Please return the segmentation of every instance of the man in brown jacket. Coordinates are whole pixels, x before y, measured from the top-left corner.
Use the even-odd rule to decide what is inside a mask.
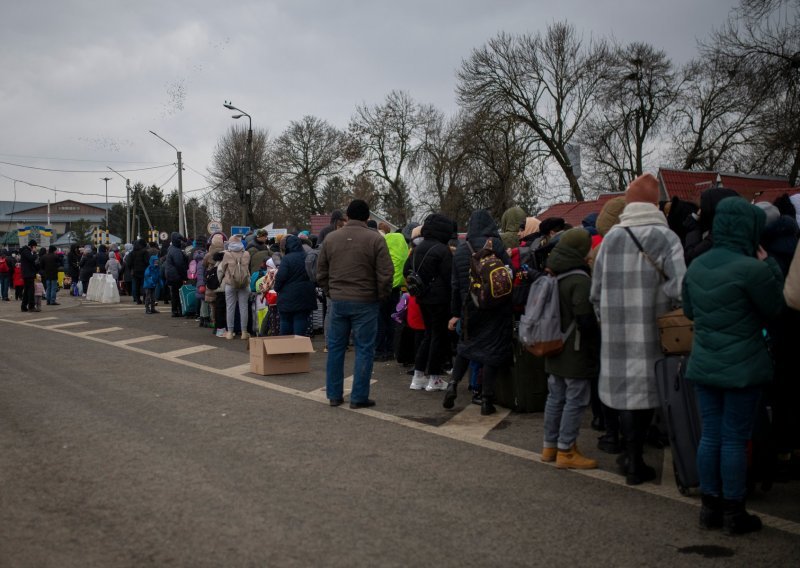
[[[328,235],[320,251],[317,272],[317,282],[329,299],[328,355],[326,373],[327,396],[332,407],[343,404],[344,358],[349,337],[352,331],[356,352],[350,408],[363,408],[374,406],[375,402],[369,399],[370,380],[372,371],[380,301],[386,299],[391,293],[394,272],[394,268],[385,240],[381,234],[368,228],[366,222],[369,217],[369,206],[362,200],[353,200],[347,208],[348,221],[344,227]]]

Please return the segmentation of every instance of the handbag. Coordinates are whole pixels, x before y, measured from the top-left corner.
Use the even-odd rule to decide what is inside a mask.
[[[670,355],[684,355],[690,353],[693,340],[693,322],[684,313],[683,309],[680,308],[661,315],[657,319],[662,353]]]

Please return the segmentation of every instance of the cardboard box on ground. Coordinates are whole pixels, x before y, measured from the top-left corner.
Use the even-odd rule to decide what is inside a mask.
[[[252,338],[249,341],[250,363],[250,372],[261,375],[275,375],[310,372],[310,354],[314,352],[310,338],[302,336],[275,336],[271,337]]]

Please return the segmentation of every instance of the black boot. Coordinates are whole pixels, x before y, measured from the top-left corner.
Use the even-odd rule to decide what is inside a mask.
[[[701,529],[721,529],[723,526],[723,502],[720,497],[704,494],[701,495],[702,504],[699,519],[699,525]]]
[[[730,535],[739,535],[757,531],[762,528],[762,523],[759,517],[751,514],[746,511],[744,500],[737,501],[723,500],[724,505],[723,524],[725,532]]]
[[[450,380],[446,389],[444,399],[442,404],[444,409],[453,409],[455,401],[457,397],[457,387],[458,381]]]
[[[481,411],[481,415],[484,416],[490,415],[495,413],[496,409],[493,403],[493,398],[488,395],[484,395],[482,398]]]
[[[618,434],[614,432],[609,431],[598,438],[597,448],[604,452],[611,454],[618,454],[622,452]]]

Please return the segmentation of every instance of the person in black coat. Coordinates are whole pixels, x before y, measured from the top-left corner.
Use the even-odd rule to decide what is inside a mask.
[[[97,270],[97,258],[96,253],[91,245],[86,245],[84,248],[84,252],[82,257],[79,262],[80,270],[80,280],[82,283],[84,297],[88,289],[89,282],[93,274],[95,274]]]
[[[80,267],[79,265],[81,257],[81,253],[79,249],[79,245],[77,243],[73,243],[70,247],[70,249],[67,255],[67,272],[73,283],[77,284],[80,276]]]
[[[56,301],[56,297],[58,289],[58,274],[62,263],[56,252],[57,248],[51,244],[47,252],[41,259],[41,263],[45,284],[47,305],[60,305]]]
[[[423,338],[417,350],[413,376],[410,387],[413,391],[424,389],[428,392],[447,389],[447,384],[443,377],[443,364],[449,357],[448,323],[450,318],[452,261],[453,257],[448,244],[456,234],[455,222],[441,214],[432,214],[425,219],[421,230],[422,242],[416,246],[404,264],[403,275],[407,278],[413,271],[424,284],[424,292],[416,297],[425,326]]]
[[[472,302],[469,292],[469,274],[472,251],[478,252],[490,239],[496,256],[506,265],[510,265],[510,260],[501,241],[496,223],[487,210],[479,210],[472,213],[468,222],[466,242],[459,245],[453,258],[451,312],[449,329],[453,330],[460,323],[461,331],[451,380],[448,384],[443,406],[448,409],[453,407],[456,397],[457,385],[469,368],[470,360],[483,364],[482,403],[481,414],[486,415],[496,412],[493,404],[495,379],[500,369],[512,360],[512,331],[513,327],[512,306],[510,301],[504,306],[492,309],[480,309]]]
[[[180,289],[187,279],[188,267],[188,260],[182,249],[183,237],[177,232],[171,233],[171,243],[167,250],[163,263],[163,268],[164,278],[170,290],[171,311],[173,317],[180,317],[182,313],[180,298]]]
[[[280,335],[308,335],[308,317],[317,306],[315,284],[310,281],[305,266],[305,253],[300,239],[293,235],[288,235],[285,239],[285,254],[275,277],[274,289],[278,294],[277,305],[280,321]]]
[[[24,283],[21,308],[22,312],[32,311],[36,310],[34,291],[34,284],[36,275],[38,271],[38,260],[36,254],[37,242],[31,238],[27,246],[24,246],[19,250],[22,275]]]
[[[694,259],[711,249],[713,244],[713,240],[711,231],[716,210],[720,201],[729,197],[738,197],[737,193],[733,190],[721,187],[715,187],[704,190],[700,197],[700,203],[699,218],[695,219],[695,215],[688,216],[685,221],[686,233],[684,243],[684,255],[687,268]]]
[[[108,253],[105,245],[100,244],[98,248],[96,259],[99,274],[100,273],[106,273],[106,264],[108,260]]]

